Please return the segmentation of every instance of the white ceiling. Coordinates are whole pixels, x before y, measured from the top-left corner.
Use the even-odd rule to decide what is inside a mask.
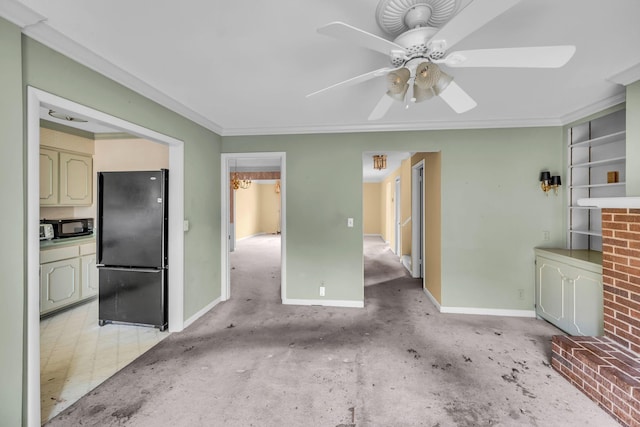
[[[366,119],[385,89],[384,77],[305,99],[306,94],[351,77],[388,65],[385,55],[318,34],[315,29],[331,21],[342,21],[384,37],[375,20],[376,0],[292,0],[246,1],[184,0],[180,2],[149,0],[88,1],[84,0],[2,0],[0,15],[24,27],[23,32],[223,135],[328,132],[374,130],[534,126],[563,124],[623,100],[625,87],[608,80],[630,68],[639,79],[640,49],[639,0],[524,0],[457,44],[453,50],[569,44],[578,47],[574,58],[562,69],[448,69],[455,79],[479,104],[475,109],[458,116],[439,97],[406,109],[395,104],[385,118],[375,123]],[[461,0],[462,7],[471,0]]]

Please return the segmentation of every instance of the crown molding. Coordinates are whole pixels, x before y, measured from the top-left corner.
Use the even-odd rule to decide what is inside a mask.
[[[619,84],[626,86],[637,81],[640,81],[640,62],[623,71],[611,76],[608,80],[614,83]]]
[[[624,92],[596,102],[587,106],[581,108],[562,117],[561,122],[563,126],[576,122],[586,117],[600,112],[606,109],[620,104],[626,102],[626,92]]]
[[[270,135],[299,134],[357,133],[380,132],[438,130],[453,130],[502,128],[543,127],[563,126],[563,123],[557,118],[537,118],[535,119],[510,119],[463,121],[433,121],[421,123],[404,123],[382,124],[361,123],[352,125],[299,126],[283,127],[241,128],[225,129],[222,136],[247,136]]]
[[[23,29],[29,26],[45,21],[46,17],[39,14],[30,8],[17,1],[9,0],[3,0],[0,4],[0,16],[13,23]]]
[[[155,102],[219,135],[222,133],[222,126],[208,119],[176,100],[160,91],[133,75],[79,44],[68,37],[50,27],[40,20],[39,22],[23,28],[23,34],[35,40],[118,83]]]

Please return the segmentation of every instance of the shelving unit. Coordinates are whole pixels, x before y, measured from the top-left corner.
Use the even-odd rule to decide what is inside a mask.
[[[626,131],[625,120],[625,110],[622,109],[601,117],[570,127],[568,137],[568,172],[569,214],[568,245],[570,249],[602,250],[601,215],[600,209],[577,206],[577,200],[584,198],[613,197],[625,197],[625,169],[626,165],[625,146]],[[617,182],[608,182],[608,172],[617,172],[618,178]]]

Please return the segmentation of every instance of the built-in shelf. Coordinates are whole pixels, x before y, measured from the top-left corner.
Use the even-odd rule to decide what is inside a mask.
[[[588,188],[593,188],[610,187],[621,186],[625,186],[625,182],[620,182],[616,183],[595,184],[574,185],[570,186],[569,188],[573,189]]]
[[[621,108],[614,111],[575,125],[569,129],[568,140],[568,159],[566,184],[568,189],[568,250],[602,250],[601,211],[596,204],[587,206],[578,201],[625,196],[626,182],[626,111]],[[609,184],[609,180],[617,181]]]
[[[597,230],[587,230],[571,229],[570,232],[573,233],[584,235],[601,237],[602,234],[601,231]]]
[[[570,168],[580,168],[591,167],[602,166],[619,163],[624,163],[626,159],[625,157],[616,157],[612,158],[581,163],[575,164],[570,165]]]
[[[613,143],[620,141],[625,141],[626,135],[626,131],[621,131],[613,133],[596,138],[570,144],[570,148],[584,147],[586,146],[591,147],[595,147],[608,144]]]

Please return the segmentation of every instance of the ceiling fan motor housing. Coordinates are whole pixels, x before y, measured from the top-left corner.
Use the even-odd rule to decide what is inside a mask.
[[[459,6],[460,0],[381,0],[377,6],[376,15],[377,21],[380,28],[387,33],[395,37],[409,30],[419,27],[433,27],[438,28],[445,24],[453,17]]]

